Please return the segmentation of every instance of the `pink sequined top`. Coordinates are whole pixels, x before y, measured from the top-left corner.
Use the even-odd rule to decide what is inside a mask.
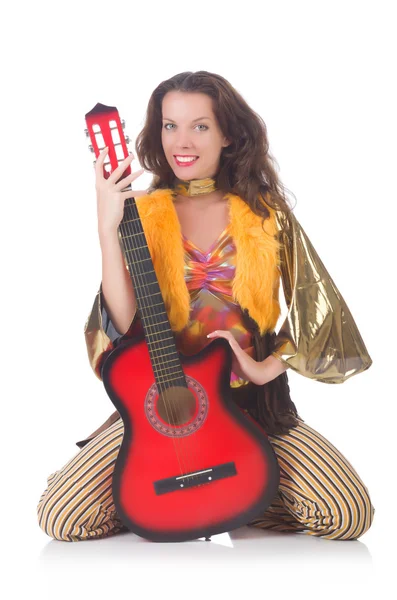
[[[196,246],[183,235],[185,279],[190,294],[191,306],[188,325],[176,335],[177,350],[186,355],[192,355],[197,353],[213,340],[206,335],[215,330],[226,330],[231,331],[243,350],[253,345],[250,332],[246,329],[243,323],[241,307],[232,298],[232,283],[235,271],[235,263],[236,249],[232,237],[229,232],[230,223],[224,230],[220,236],[205,253]],[[232,372],[230,383],[231,387],[238,387],[249,382],[239,378]]]

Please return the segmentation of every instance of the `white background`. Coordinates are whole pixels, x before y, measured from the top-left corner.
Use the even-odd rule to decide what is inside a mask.
[[[147,594],[239,597],[243,595],[346,598],[355,592],[366,598],[391,583],[391,557],[395,552],[394,512],[395,472],[395,310],[396,164],[395,21],[392,1],[215,2],[70,2],[63,4],[37,1],[21,2],[3,8],[1,44],[2,70],[1,224],[2,290],[2,444],[3,448],[2,541],[10,598],[31,594],[46,598],[80,597],[88,592],[97,598],[120,597],[123,592],[136,598]],[[93,157],[87,148],[84,115],[98,102],[117,106],[133,144],[143,125],[148,98],[158,83],[180,72],[206,70],[223,75],[267,124],[271,152],[278,162],[280,179],[296,198],[295,213],[350,308],[374,363],[370,369],[338,386],[318,383],[288,370],[292,398],[305,421],[332,442],[353,465],[368,488],[376,511],[373,527],[357,541],[332,541],[301,535],[241,530],[213,538],[213,543],[150,544],[131,534],[86,544],[57,542],[45,535],[36,522],[36,505],[50,475],[79,451],[74,442],[88,435],[115,410],[88,363],[83,330],[101,280],[101,259],[97,231]],[[136,180],[135,189],[147,189],[151,178],[148,173]]]

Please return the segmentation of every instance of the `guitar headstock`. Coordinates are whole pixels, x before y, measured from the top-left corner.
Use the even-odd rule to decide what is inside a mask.
[[[102,150],[107,146],[109,149],[103,165],[104,177],[107,179],[110,175],[129,154],[127,145],[130,141],[129,138],[124,136],[125,121],[120,119],[117,108],[97,103],[92,110],[86,113],[85,117],[87,128],[85,131],[86,136],[90,138],[91,142],[89,146],[89,150],[94,153],[97,159]],[[119,179],[121,179],[132,173],[130,164]]]

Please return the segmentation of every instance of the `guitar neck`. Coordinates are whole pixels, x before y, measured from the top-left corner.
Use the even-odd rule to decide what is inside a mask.
[[[119,226],[119,238],[123,248],[125,259],[133,284],[140,316],[142,323],[156,381],[162,388],[173,385],[187,385],[176,346],[174,334],[170,325],[166,309],[149,250],[134,197],[125,201],[123,218]]]

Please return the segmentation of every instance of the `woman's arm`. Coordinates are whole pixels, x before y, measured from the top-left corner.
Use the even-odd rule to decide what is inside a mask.
[[[117,229],[114,233],[100,234],[100,243],[102,255],[102,299],[103,305],[116,331],[122,335],[127,332],[136,312],[136,298],[131,277],[126,267],[118,236]]]
[[[265,359],[261,363],[265,371],[266,378],[266,382],[270,381],[274,379],[286,371],[290,367],[279,360],[279,359],[272,355],[270,355]]]
[[[85,341],[90,365],[96,376],[101,380],[101,370],[102,362],[105,352],[111,351],[117,338],[122,336],[129,337],[129,330],[133,328],[133,323],[137,315],[136,299],[132,281],[125,264],[121,246],[116,232],[115,236],[106,236],[100,235],[100,239],[102,254],[102,280],[97,293],[90,313],[85,323],[84,330]]]

